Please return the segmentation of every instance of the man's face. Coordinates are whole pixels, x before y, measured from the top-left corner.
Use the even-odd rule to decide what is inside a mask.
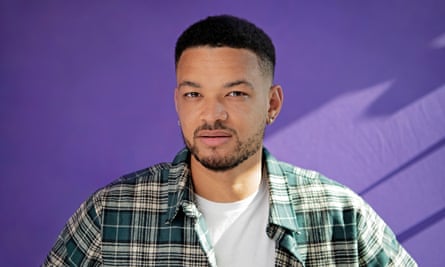
[[[257,156],[261,151],[266,121],[272,109],[270,104],[277,105],[272,99],[275,95],[271,86],[271,78],[260,69],[257,56],[248,50],[223,47],[214,48],[210,47],[187,48],[181,56],[177,65],[177,87],[175,91],[175,103],[180,122],[185,143],[190,150],[194,158],[206,168],[216,171],[223,171],[231,169],[255,155]]]

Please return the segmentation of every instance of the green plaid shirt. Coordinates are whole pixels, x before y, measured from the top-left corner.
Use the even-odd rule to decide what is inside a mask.
[[[86,201],[69,220],[42,266],[217,266],[216,257],[209,238],[203,217],[195,204],[189,166],[190,151],[184,149],[176,157],[172,163],[163,163],[125,176],[99,190]],[[276,160],[264,148],[264,159],[268,173],[270,193],[270,214],[269,223],[265,229],[268,236],[276,242],[276,266],[416,266],[415,262],[400,245],[392,232],[371,208],[358,196],[350,190],[339,184],[326,178],[316,172],[301,169]]]

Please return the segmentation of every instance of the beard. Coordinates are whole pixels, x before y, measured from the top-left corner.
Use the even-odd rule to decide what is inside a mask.
[[[217,147],[210,148],[213,153],[209,156],[200,155],[200,151],[198,146],[186,139],[184,135],[181,131],[185,144],[190,151],[193,157],[206,168],[213,171],[223,172],[234,168],[258,152],[262,147],[265,129],[265,122],[260,123],[258,129],[246,141],[242,142],[235,130],[223,125],[220,121],[216,121],[214,125],[205,124],[197,128],[194,132],[193,140],[195,138],[200,130],[225,130],[231,132],[232,136],[236,139],[235,146],[232,151],[228,155],[224,156],[218,155]]]

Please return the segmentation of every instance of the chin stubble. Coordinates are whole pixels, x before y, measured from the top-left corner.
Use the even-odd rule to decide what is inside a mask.
[[[214,155],[206,157],[201,157],[199,149],[196,145],[187,140],[182,132],[183,139],[185,144],[195,159],[199,162],[206,168],[213,171],[222,172],[235,168],[255,154],[261,149],[264,136],[264,124],[258,128],[258,131],[244,142],[240,141],[236,131],[223,125],[220,121],[216,121],[213,126],[205,124],[197,128],[194,133],[194,139],[200,130],[215,130],[219,129],[223,130],[230,131],[236,139],[236,144],[232,155],[222,156],[216,155],[216,148],[211,148],[215,151]]]

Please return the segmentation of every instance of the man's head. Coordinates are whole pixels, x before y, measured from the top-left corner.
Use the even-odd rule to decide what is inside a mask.
[[[261,29],[249,21],[229,15],[223,15],[219,16],[211,16],[192,25],[184,31],[177,41],[175,51],[175,65],[176,67],[181,56],[185,50],[189,48],[202,46],[217,47],[242,48],[252,51],[258,58],[261,69],[264,73],[269,75],[273,79],[275,64],[275,48],[269,36]]]
[[[193,25],[184,32],[179,39],[176,46],[176,69],[177,87],[175,91],[175,103],[185,143],[192,153],[192,166],[201,166],[214,171],[222,171],[231,170],[243,163],[245,167],[261,162],[261,151],[265,127],[276,118],[281,108],[282,100],[282,91],[280,86],[272,84],[275,58],[272,42],[266,34],[251,23],[244,20],[228,16],[209,17]]]

